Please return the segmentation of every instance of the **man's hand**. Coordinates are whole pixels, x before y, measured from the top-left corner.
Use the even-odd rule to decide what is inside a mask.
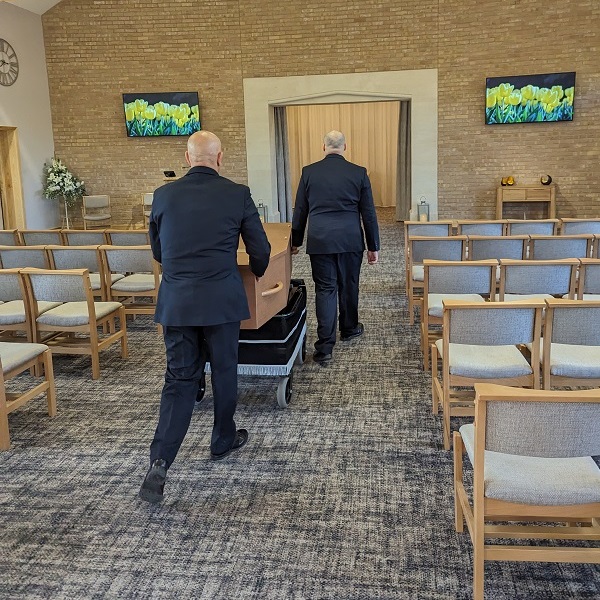
[[[376,264],[378,261],[378,251],[367,251],[367,257],[369,266],[370,265]]]
[[[299,252],[299,248],[294,246],[292,246],[291,249],[291,254],[293,255],[297,255]]]

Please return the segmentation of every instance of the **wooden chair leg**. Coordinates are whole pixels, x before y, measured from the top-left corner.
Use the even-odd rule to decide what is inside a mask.
[[[431,347],[431,357],[432,387],[432,414],[437,415],[439,412],[439,400],[436,387],[435,382],[438,376],[438,358],[437,347],[433,344]]]
[[[473,573],[474,600],[484,600],[484,543],[483,536],[481,536],[481,540],[476,539],[474,545],[474,558],[473,563],[474,575]]]
[[[1,381],[0,382],[0,450],[10,450],[10,439],[8,421],[8,414],[6,400],[6,394],[4,378],[0,377]]]
[[[458,492],[459,485],[462,485],[463,477],[463,443],[459,432],[454,432],[454,495],[455,517],[455,528],[457,532],[462,533],[464,529],[464,515]]]
[[[121,342],[121,358],[128,358],[128,342],[127,335],[126,322],[124,308],[122,307],[119,311],[119,317],[120,329],[122,333]],[[114,325],[114,318],[113,323]]]
[[[450,450],[451,447],[450,442],[450,429],[451,425],[450,418],[451,407],[450,402],[450,388],[444,377],[442,389],[443,389],[442,407],[443,425],[443,441],[445,450]]]
[[[50,350],[46,350],[42,356],[43,366],[46,380],[49,386],[47,392],[48,413],[50,417],[55,417],[57,412],[56,399],[56,392],[53,368],[52,355]]]
[[[99,379],[100,375],[99,353],[98,342],[98,335],[97,328],[91,326],[90,331],[90,351],[92,366],[92,379]]]

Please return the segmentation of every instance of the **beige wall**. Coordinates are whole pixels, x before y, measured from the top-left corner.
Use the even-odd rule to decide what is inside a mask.
[[[0,38],[6,39],[13,47],[19,60],[19,76],[12,86],[0,86],[0,127],[16,127],[19,144],[20,164],[26,226],[33,229],[51,227],[59,224],[58,203],[43,198],[43,165],[53,154],[53,142],[50,106],[41,17],[26,10],[0,2]]]
[[[139,220],[139,195],[161,184],[161,168],[183,169],[183,138],[131,139],[125,136],[121,99],[122,92],[199,90],[202,125],[221,136],[225,149],[224,175],[239,181],[247,181],[243,81],[249,78],[438,69],[438,198],[440,218],[480,218],[493,216],[495,187],[503,175],[513,174],[519,183],[535,183],[541,174],[550,173],[558,186],[558,216],[600,216],[600,53],[597,38],[600,27],[600,3],[596,0],[546,0],[541,14],[539,0],[511,0],[501,3],[488,0],[373,0],[280,2],[272,0],[216,0],[212,2],[145,0],[65,0],[43,16],[56,152],[84,179],[91,193],[110,193],[121,223]],[[485,77],[577,70],[575,122],[569,123],[499,126],[483,125]],[[556,33],[551,33],[546,15],[551,15]]]

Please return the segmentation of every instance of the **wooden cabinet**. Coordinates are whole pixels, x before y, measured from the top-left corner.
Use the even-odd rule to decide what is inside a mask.
[[[503,186],[497,188],[496,219],[502,219],[512,216],[505,214],[512,209],[517,209],[517,213],[515,218],[541,218],[554,219],[556,214],[555,205],[555,185],[550,185],[546,186],[542,185],[520,185],[518,186]],[[533,212],[539,215],[539,210],[537,210],[540,206],[545,210],[541,216],[535,216],[528,214]]]
[[[256,329],[260,327],[280,311],[287,305],[291,273],[291,223],[262,223],[271,245],[271,252],[269,265],[263,277],[257,282],[249,267],[249,258],[242,245],[238,251],[237,261],[247,295],[251,318],[241,322],[241,329]]]

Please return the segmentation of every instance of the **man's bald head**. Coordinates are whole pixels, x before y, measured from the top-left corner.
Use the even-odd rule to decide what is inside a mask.
[[[191,167],[198,166],[206,166],[214,169],[218,171],[222,161],[222,151],[220,139],[214,133],[204,130],[193,133],[188,139],[186,155],[186,160]]]
[[[341,154],[346,150],[346,142],[344,134],[341,131],[333,130],[325,135],[324,140],[324,146],[323,148],[326,154],[334,153]]]

